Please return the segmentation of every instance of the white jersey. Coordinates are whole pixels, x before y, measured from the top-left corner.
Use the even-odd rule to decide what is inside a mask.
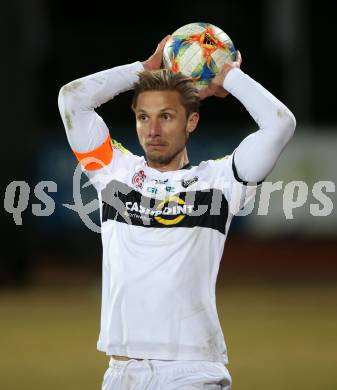
[[[137,72],[142,70],[142,65],[138,62],[133,64],[114,68],[74,81],[61,89],[59,97],[59,107],[71,147],[97,190],[100,199],[103,252],[103,271],[101,328],[97,348],[109,355],[120,355],[138,358],[173,360],[195,360],[227,362],[226,347],[216,310],[215,287],[219,265],[231,219],[254,194],[255,187],[242,184],[242,180],[249,182],[258,182],[270,172],[295,129],[295,119],[286,107],[259,84],[237,69],[231,70],[225,78],[224,88],[241,101],[258,124],[259,130],[245,138],[236,149],[234,154],[222,159],[203,162],[197,166],[187,167],[177,171],[161,172],[148,166],[144,158],[133,155],[111,140],[107,127],[94,109],[123,91],[130,89],[137,78]],[[100,160],[87,162],[86,157]]]
[[[101,326],[98,348],[108,354],[153,359],[227,361],[226,349],[216,309],[215,294],[216,279],[227,233],[234,211],[242,205],[240,199],[245,193],[240,190],[246,187],[236,182],[232,169],[232,156],[216,161],[208,161],[196,166],[171,172],[160,172],[147,166],[145,159],[126,153],[114,146],[112,163],[105,168],[106,176],[100,172],[100,183],[105,182],[104,187],[100,192],[103,252],[103,290]],[[254,187],[249,187],[253,195]]]

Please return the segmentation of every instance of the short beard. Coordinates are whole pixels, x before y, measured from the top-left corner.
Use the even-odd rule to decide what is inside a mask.
[[[165,156],[149,156],[147,153],[146,156],[147,161],[152,161],[150,162],[156,163],[160,165],[166,165],[168,164],[175,159],[177,155],[183,151],[186,145],[186,143],[182,148],[174,152],[173,154]]]

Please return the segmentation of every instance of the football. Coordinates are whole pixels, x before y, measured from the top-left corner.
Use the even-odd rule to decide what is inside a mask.
[[[192,78],[196,86],[199,90],[206,87],[210,81],[221,69],[228,58],[234,61],[236,52],[232,41],[226,33],[219,28],[212,24],[199,22],[200,23],[192,23],[182,26],[173,33],[165,45],[163,55],[163,64],[164,68],[170,69],[174,72],[180,72],[187,76]]]

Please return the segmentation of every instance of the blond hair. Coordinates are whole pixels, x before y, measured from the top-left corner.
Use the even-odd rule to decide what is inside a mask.
[[[139,79],[134,85],[134,93],[131,108],[135,111],[139,94],[146,91],[178,91],[182,104],[185,108],[186,112],[186,116],[194,112],[199,112],[200,100],[199,93],[192,80],[192,79],[185,76],[180,72],[174,73],[168,69],[161,69],[154,71],[150,71],[146,70],[139,73]]]

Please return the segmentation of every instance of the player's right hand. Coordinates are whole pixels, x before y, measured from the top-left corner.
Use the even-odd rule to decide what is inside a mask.
[[[155,51],[147,60],[143,62],[144,69],[152,71],[153,70],[157,70],[161,68],[164,47],[166,43],[171,36],[172,35],[167,35],[157,46],[156,50]]]
[[[223,98],[225,97],[230,93],[223,88],[223,82],[229,71],[235,68],[240,68],[242,61],[241,53],[237,49],[236,53],[236,57],[235,61],[228,60],[220,71],[211,81],[208,87],[204,88],[205,89],[200,90],[199,95],[201,100],[202,100],[210,96],[222,97]]]

